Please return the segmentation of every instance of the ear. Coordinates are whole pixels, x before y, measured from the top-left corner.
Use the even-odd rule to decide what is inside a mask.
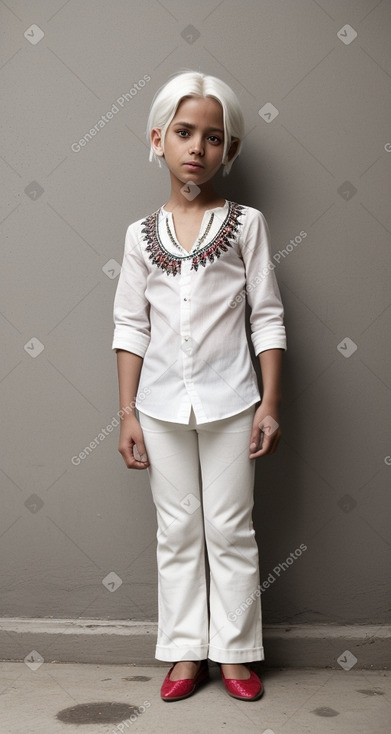
[[[152,128],[151,133],[150,140],[151,138],[151,144],[155,154],[161,157],[165,156],[162,144],[161,135],[161,129],[157,128]]]
[[[240,141],[238,138],[232,138],[231,140],[231,144],[226,157],[226,162],[229,162],[235,155],[237,151]]]

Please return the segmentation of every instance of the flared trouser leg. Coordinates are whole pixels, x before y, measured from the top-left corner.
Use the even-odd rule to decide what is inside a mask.
[[[199,435],[199,447],[202,478],[205,535],[210,569],[210,621],[208,657],[216,662],[239,663],[264,659],[260,594],[259,559],[252,518],[254,499],[254,480],[255,462],[248,459],[251,429],[254,410],[250,410],[230,419],[222,432],[218,422],[205,425]]]
[[[158,619],[158,632],[156,650],[157,659],[168,661],[205,659],[208,655],[208,615],[203,521],[201,504],[200,475],[197,432],[189,426],[160,421],[140,413],[139,417],[150,464],[148,471],[157,517]]]
[[[157,511],[158,631],[156,658],[164,661],[191,660],[209,658],[218,662],[247,662],[263,659],[261,606],[259,588],[258,550],[252,520],[254,473],[254,463],[248,459],[250,435],[254,410],[253,406],[239,415],[197,426],[193,412],[188,425],[160,421],[140,413],[139,417],[150,464],[148,471],[153,499]],[[205,543],[210,567],[209,614],[205,559]]]

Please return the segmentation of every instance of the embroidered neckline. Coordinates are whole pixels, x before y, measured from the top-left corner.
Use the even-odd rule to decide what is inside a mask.
[[[232,246],[232,242],[240,225],[239,218],[244,212],[244,206],[228,201],[228,211],[225,219],[218,231],[211,241],[193,253],[181,256],[168,251],[162,242],[159,233],[158,220],[160,209],[144,219],[141,231],[147,244],[146,250],[149,254],[149,259],[160,268],[165,271],[167,275],[175,275],[181,272],[181,264],[183,260],[192,260],[191,270],[197,271],[200,265],[204,267],[218,258]]]

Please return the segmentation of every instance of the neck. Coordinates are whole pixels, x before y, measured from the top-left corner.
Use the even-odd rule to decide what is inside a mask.
[[[171,191],[170,196],[167,202],[163,207],[167,210],[172,210],[181,211],[185,213],[192,213],[209,208],[213,206],[223,206],[226,200],[216,192],[211,181],[205,183],[200,186],[200,190],[194,198],[190,200],[186,197],[185,193],[181,191],[186,185],[171,175]],[[191,185],[188,190],[191,194]]]

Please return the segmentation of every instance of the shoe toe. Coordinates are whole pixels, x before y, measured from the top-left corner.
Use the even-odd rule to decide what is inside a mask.
[[[194,679],[184,679],[172,681],[169,677],[172,669],[172,667],[164,680],[161,689],[161,694],[162,698],[167,699],[174,699],[189,695],[194,687]]]
[[[194,693],[198,685],[208,678],[209,674],[207,663],[202,660],[200,668],[194,679],[181,679],[173,681],[169,679],[174,666],[172,666],[166,676],[161,687],[161,698],[166,701],[177,700],[188,697]]]
[[[226,679],[222,671],[221,671],[224,684],[228,693],[234,697],[243,700],[255,700],[261,697],[264,691],[261,680],[255,672],[251,670],[249,679]]]

